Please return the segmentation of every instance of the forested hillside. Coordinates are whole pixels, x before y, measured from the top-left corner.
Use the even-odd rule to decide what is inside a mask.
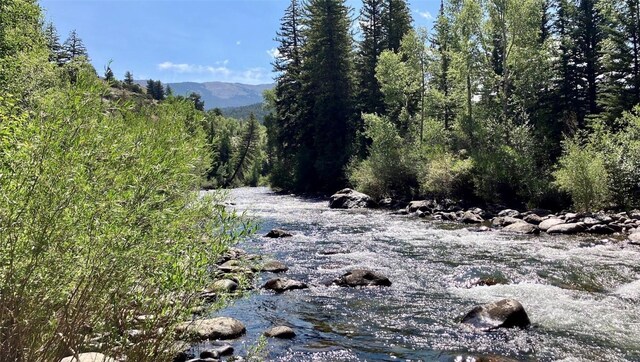
[[[406,0],[364,0],[357,21],[360,33],[355,38],[350,31],[350,12],[343,0],[292,1],[283,17],[277,37],[280,43],[273,115],[268,123],[273,186],[291,190],[332,192],[347,184],[378,197],[408,197],[426,195],[519,205],[562,207],[568,195],[579,209],[638,206],[640,186],[640,110],[633,110],[640,101],[640,21],[638,0],[443,0],[432,29],[414,29]]]

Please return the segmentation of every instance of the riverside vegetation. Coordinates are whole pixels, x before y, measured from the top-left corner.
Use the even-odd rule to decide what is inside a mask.
[[[97,76],[75,32],[60,49],[50,31],[43,31],[41,10],[34,0],[0,1],[0,187],[0,361],[59,361],[62,357],[95,350],[131,361],[171,360],[175,334],[174,325],[191,318],[191,309],[203,303],[200,294],[213,280],[210,268],[228,247],[253,230],[247,219],[224,209],[224,192],[214,192],[200,198],[198,192],[206,174],[220,159],[212,160],[218,135],[209,132],[216,121],[216,133],[231,121],[199,112],[192,101],[171,96],[161,103],[124,95]],[[228,148],[229,159],[242,157],[225,171],[208,172],[228,185],[249,174],[246,160],[252,149],[238,141],[238,151]],[[250,122],[252,142],[260,135],[255,122]],[[237,128],[227,132],[245,133]]]

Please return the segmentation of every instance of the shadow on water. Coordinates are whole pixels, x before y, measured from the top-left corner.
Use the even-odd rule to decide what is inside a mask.
[[[495,232],[477,233],[453,223],[435,222],[373,210],[330,210],[325,199],[276,194],[264,188],[242,188],[230,192],[236,208],[261,220],[260,232],[239,246],[280,260],[290,267],[284,276],[309,283],[311,288],[277,295],[261,290],[218,313],[239,319],[247,326],[247,335],[233,343],[240,355],[267,329],[276,325],[290,325],[298,335],[292,340],[269,340],[269,361],[455,361],[458,356],[504,356],[521,361],[640,361],[640,248],[622,248],[619,244],[577,237],[540,236],[522,237]],[[526,330],[507,330],[489,333],[462,332],[457,323],[460,317],[476,305],[508,297],[517,299],[524,305],[534,326]],[[387,276],[394,284],[388,288],[349,289],[323,286],[323,281],[334,278],[354,267],[370,268]],[[285,239],[266,239],[261,236],[275,227],[291,230],[295,236]],[[275,275],[262,274],[258,283]]]

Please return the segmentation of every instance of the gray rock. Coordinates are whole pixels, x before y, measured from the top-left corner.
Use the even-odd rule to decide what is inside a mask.
[[[238,284],[234,281],[229,279],[222,279],[214,282],[212,286],[211,285],[211,290],[217,292],[229,293],[233,292],[238,288]]]
[[[368,270],[362,269],[355,269],[346,273],[340,277],[334,280],[332,283],[341,286],[349,287],[366,286],[390,286],[391,284],[388,278],[376,272]]]
[[[557,225],[563,224],[566,222],[565,221],[558,218],[551,218],[541,222],[538,226],[542,231],[546,231],[550,228]]]
[[[176,333],[196,337],[200,340],[213,339],[235,339],[246,333],[246,329],[243,323],[235,319],[226,317],[216,317],[218,318],[204,319],[180,323],[176,328]]]
[[[462,216],[460,220],[460,222],[467,224],[476,224],[481,223],[485,220],[477,214],[467,211]]]
[[[552,234],[558,233],[559,234],[572,234],[582,232],[586,229],[584,223],[568,223],[562,224],[555,225],[547,229],[547,233]]]
[[[582,216],[583,218],[583,214],[579,213],[567,213],[564,215],[564,219],[566,223],[572,223],[578,221]]]
[[[536,226],[523,221],[520,222],[511,224],[502,229],[502,231],[523,234],[538,234],[541,230]]]
[[[487,331],[499,328],[510,328],[517,327],[524,328],[530,325],[530,321],[528,316],[522,305],[518,301],[511,299],[506,299],[492,303],[476,307],[468,313],[462,318],[461,323],[467,327],[476,330]]]
[[[603,214],[598,214],[593,217],[603,223],[608,224],[612,222],[613,222],[613,218],[607,215],[602,213]]]
[[[265,237],[272,238],[280,238],[291,237],[294,235],[289,232],[285,230],[281,229],[271,229],[265,236]]]
[[[93,352],[86,353],[80,353],[77,357],[73,356],[69,356],[61,359],[60,362],[115,362],[115,359],[109,357],[101,353]]]
[[[497,227],[503,227],[516,223],[523,222],[523,220],[514,217],[508,216],[504,216],[500,217],[500,216],[492,219],[492,226]]]
[[[442,220],[449,221],[455,221],[457,220],[457,216],[455,212],[440,212],[439,214],[440,216],[441,214]]]
[[[285,326],[276,326],[266,331],[264,334],[267,337],[279,338],[284,339],[290,339],[295,337],[296,335],[293,329],[289,327]]]
[[[436,205],[435,201],[431,200],[418,200],[416,201],[411,201],[407,207],[406,209],[409,213],[413,213],[417,211],[431,211],[435,209],[437,205]]]
[[[218,270],[219,270],[224,273],[234,273],[238,272],[242,273],[251,272],[250,268],[248,268],[246,264],[239,260],[229,260],[224,263],[223,264],[218,266]]]
[[[286,291],[300,289],[304,289],[308,288],[308,285],[302,282],[290,279],[284,278],[275,278],[266,282],[262,287],[263,289],[272,290],[278,293],[281,293]]]
[[[514,217],[518,217],[520,216],[520,212],[516,210],[510,209],[507,209],[500,211],[498,214],[499,217],[503,217],[507,216]]]
[[[202,359],[210,358],[217,359],[220,357],[220,353],[218,351],[214,350],[206,350],[201,352],[199,357]]]
[[[634,220],[640,220],[640,210],[634,209],[628,213],[629,217]]]
[[[350,209],[359,208],[369,208],[377,206],[374,200],[370,196],[363,193],[358,192],[352,189],[347,188],[339,191],[330,197],[329,203],[329,207],[332,208]]]
[[[272,260],[265,263],[262,268],[262,271],[276,273],[284,272],[288,271],[288,267],[286,265],[279,261],[275,260]]]
[[[597,224],[590,227],[585,231],[589,233],[604,235],[611,234],[615,233],[615,230],[609,226],[607,225]]]
[[[218,352],[220,356],[225,356],[232,355],[234,352],[234,347],[228,344],[223,344],[225,345],[219,345],[215,347],[215,351],[217,351]]]
[[[603,222],[593,217],[586,217],[580,221],[584,223],[586,227],[593,227],[591,226],[602,224]]]
[[[527,214],[523,219],[523,221],[527,222],[527,223],[535,225],[539,225],[544,219],[541,217],[535,214]]]
[[[635,245],[640,245],[640,233],[638,232],[634,232],[629,235],[628,238],[629,243]]]

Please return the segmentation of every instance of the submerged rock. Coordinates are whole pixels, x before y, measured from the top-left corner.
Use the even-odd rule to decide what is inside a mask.
[[[509,232],[523,234],[538,234],[541,230],[536,226],[523,221],[520,222],[511,224],[502,229],[505,232]]]
[[[285,278],[275,278],[266,282],[262,287],[263,289],[272,290],[278,293],[281,293],[286,291],[300,289],[304,289],[309,288],[307,284],[299,281]]]
[[[276,326],[266,331],[264,334],[267,337],[279,338],[284,339],[290,339],[295,337],[296,335],[293,329],[289,327],[285,326]]]
[[[348,287],[369,286],[389,286],[392,284],[388,278],[376,272],[364,269],[355,269],[346,273],[337,279],[333,280],[333,284],[340,286]]]
[[[281,229],[271,229],[265,236],[265,237],[272,238],[280,238],[291,237],[294,235],[289,232],[285,230]]]
[[[468,211],[463,214],[463,215],[460,220],[460,222],[467,224],[476,224],[484,222],[483,218],[477,214],[469,211]]]
[[[476,307],[468,313],[462,318],[461,323],[466,326],[476,330],[487,331],[499,328],[511,328],[515,327],[524,328],[530,325],[530,321],[528,316],[522,305],[518,301],[511,299],[504,299],[497,302],[492,303]]]
[[[616,233],[614,229],[607,225],[599,224],[597,224],[590,227],[585,231],[589,233],[604,235]]]
[[[288,267],[283,263],[279,261],[275,260],[272,260],[265,263],[262,268],[262,271],[276,273],[284,272],[288,271]]]
[[[352,189],[347,188],[339,191],[330,197],[329,206],[331,208],[353,209],[354,208],[368,208],[375,207],[376,205],[375,201],[368,195],[356,191]]]
[[[176,328],[176,332],[190,336],[196,337],[200,340],[213,339],[234,339],[242,335],[247,331],[243,323],[235,319],[226,317],[216,317],[218,318],[204,319],[180,323]]]
[[[101,353],[91,352],[86,353],[80,353],[77,357],[73,356],[69,356],[64,358],[59,361],[62,362],[115,362],[115,360]]]

